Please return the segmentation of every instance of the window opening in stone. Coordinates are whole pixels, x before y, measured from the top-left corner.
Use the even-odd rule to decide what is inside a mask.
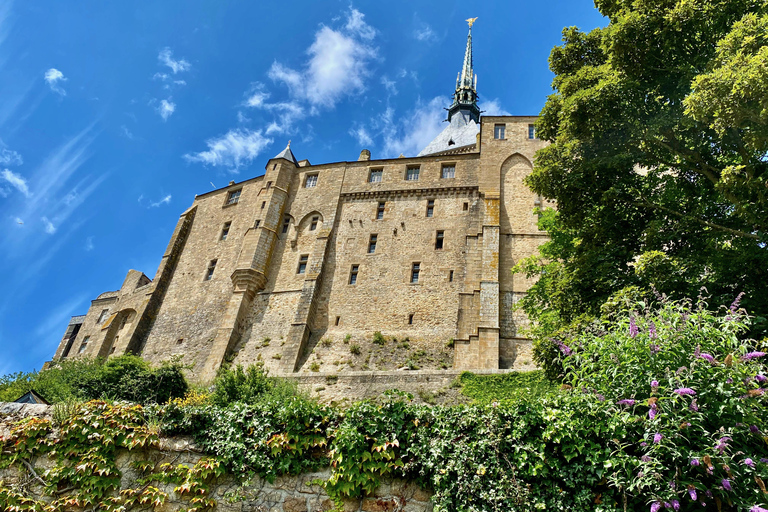
[[[300,255],[299,263],[298,266],[297,270],[297,274],[303,274],[306,272],[306,268],[308,260],[308,255],[304,254],[306,255]]]
[[[340,316],[336,316],[335,321],[335,325],[338,326],[339,326],[340,322],[340,318],[341,318]]]
[[[237,189],[239,190],[234,190],[229,192],[227,197],[226,204],[226,205],[230,205],[235,204],[239,202],[239,198],[241,194],[241,189]]]
[[[178,338],[176,344],[179,345],[183,344],[184,339],[183,338],[179,338],[179,340]]]
[[[429,199],[427,202],[426,217],[433,217],[434,213],[434,209],[435,201],[434,199]]]
[[[436,234],[435,245],[435,249],[438,250],[443,249],[444,239],[444,231],[440,230],[438,230]]]
[[[383,171],[382,169],[371,169],[369,175],[369,180],[367,180],[371,183],[377,183],[382,181]]]
[[[407,168],[406,173],[406,180],[409,181],[415,181],[419,180],[420,168],[419,166],[412,166]]]
[[[97,323],[100,324],[105,320],[107,315],[109,311],[108,309],[103,309],[105,310],[102,310],[98,318]]]
[[[384,219],[385,202],[380,202],[378,203],[376,219],[379,220]]]
[[[265,208],[266,202],[267,201],[263,201],[261,205],[261,209],[263,210]]]
[[[317,174],[306,175],[305,186],[305,188],[311,188],[316,186],[318,178]]]
[[[441,176],[443,179],[447,179],[454,178],[455,176],[455,165],[443,165],[442,168]]]
[[[260,220],[256,220],[254,226],[254,228],[258,228],[260,225],[261,220],[260,222]]]
[[[494,139],[496,139],[500,140],[505,138],[505,125],[503,124],[496,124],[494,127]]]
[[[351,285],[355,285],[356,283],[357,278],[359,270],[359,265],[352,265],[351,268],[349,280],[349,284]]]
[[[231,225],[231,221],[224,223],[220,236],[220,240],[223,241],[227,239],[230,229]]]
[[[528,127],[528,138],[531,139],[535,139],[536,137],[535,125],[533,124],[529,124]]]
[[[408,324],[410,325],[414,324],[413,323],[414,314],[412,312],[408,317]]]
[[[469,202],[464,202],[463,205],[463,211],[468,211],[469,204],[467,203]]]
[[[82,354],[85,350],[90,338],[90,336],[86,336],[83,340],[78,352],[78,354]]]
[[[288,217],[286,217],[283,224],[282,231],[283,234],[287,233],[290,225],[290,218]]]
[[[371,234],[370,237],[368,248],[368,253],[372,255],[375,251],[377,242],[377,234]]]
[[[449,273],[449,282],[453,282],[454,278],[454,270],[450,270]]]
[[[410,282],[416,284],[414,283],[418,283],[419,279],[420,267],[420,263],[417,262],[412,264],[411,275]]]
[[[208,281],[212,279],[215,269],[217,263],[216,259],[210,261],[204,280]]]
[[[266,189],[268,190],[271,189],[272,183],[272,181],[268,181],[266,185]]]
[[[312,218],[309,230],[312,231],[316,229],[318,224],[319,218],[318,216],[317,216],[312,217]]]

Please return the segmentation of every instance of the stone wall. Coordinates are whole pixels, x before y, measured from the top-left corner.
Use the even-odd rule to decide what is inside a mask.
[[[249,481],[242,482],[230,476],[220,477],[211,483],[209,496],[216,501],[215,511],[228,512],[316,512],[333,510],[334,504],[317,481],[327,480],[330,475],[329,469],[320,472],[280,477],[272,483],[257,477]],[[422,489],[416,484],[397,479],[385,479],[371,495],[357,499],[344,501],[344,512],[396,512],[431,512],[430,493]],[[123,450],[118,451],[116,463],[120,471],[120,489],[129,489],[141,487],[137,482],[139,476],[130,463],[136,461],[150,461],[158,466],[164,462],[191,467],[205,455],[188,439],[177,438],[173,439],[164,438],[151,449]],[[39,481],[25,465],[19,464],[0,470],[0,486],[25,493],[34,499],[46,499]],[[7,403],[0,403],[0,436],[7,434],[9,424],[24,417],[43,417],[50,414],[50,406]],[[169,512],[186,509],[190,502],[179,497],[174,491],[174,485],[162,485],[158,488],[169,495],[169,500],[160,509]],[[38,477],[54,465],[45,456],[28,462]]]

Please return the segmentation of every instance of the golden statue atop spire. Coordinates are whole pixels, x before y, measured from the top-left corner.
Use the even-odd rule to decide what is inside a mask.
[[[471,29],[473,25],[478,18],[476,17],[472,18],[470,18],[464,21],[467,21],[469,25],[470,30]]]

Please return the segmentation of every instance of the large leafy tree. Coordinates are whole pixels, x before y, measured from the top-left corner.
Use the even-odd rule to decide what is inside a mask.
[[[522,305],[547,333],[594,314],[621,291],[647,293],[654,287],[661,293],[695,297],[703,286],[714,303],[727,304],[744,291],[743,306],[757,316],[753,334],[764,333],[768,309],[768,0],[596,0],[596,6],[609,20],[608,26],[585,33],[573,27],[563,30],[564,45],[554,48],[550,56],[554,93],[548,98],[537,127],[539,136],[553,143],[539,152],[528,185],[539,194],[557,201],[558,211],[543,215],[543,223],[553,237],[539,255],[522,262],[516,270],[540,277]]]

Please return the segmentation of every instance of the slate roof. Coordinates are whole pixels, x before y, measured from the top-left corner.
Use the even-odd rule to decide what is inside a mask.
[[[297,160],[293,154],[290,148],[290,141],[285,149],[273,158],[283,158],[294,163],[298,167],[299,165]]]
[[[481,127],[465,112],[459,112],[451,118],[450,123],[431,143],[420,152],[417,156],[424,156],[456,149],[476,144],[476,137]]]

